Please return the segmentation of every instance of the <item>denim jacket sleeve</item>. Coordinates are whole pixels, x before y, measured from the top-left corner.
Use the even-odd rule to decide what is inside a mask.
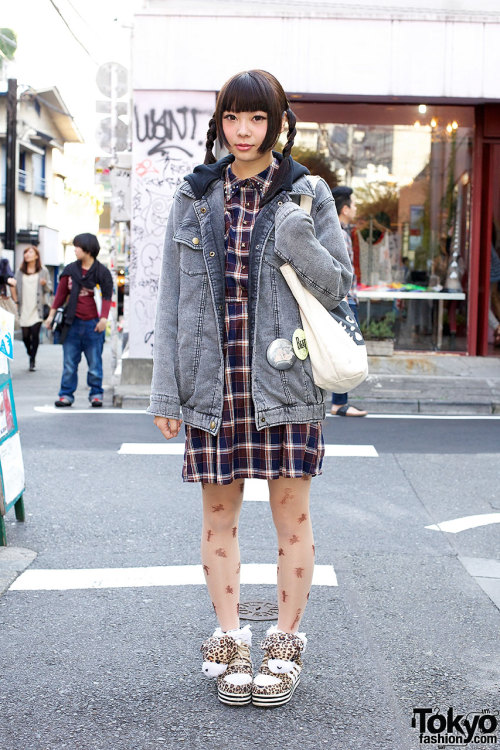
[[[150,404],[146,412],[159,416],[180,419],[180,402],[175,371],[175,359],[177,335],[178,317],[179,282],[179,258],[175,242],[173,238],[177,221],[177,216],[180,198],[176,192],[168,219],[164,244],[157,299],[156,315],[153,352],[153,373],[151,389]]]
[[[316,187],[313,203],[312,214],[308,214],[292,201],[286,202],[277,209],[275,221],[275,252],[279,258],[288,263],[293,267],[304,286],[329,310],[334,309],[350,290],[352,278],[352,266],[345,243],[331,192],[324,180],[319,180]]]

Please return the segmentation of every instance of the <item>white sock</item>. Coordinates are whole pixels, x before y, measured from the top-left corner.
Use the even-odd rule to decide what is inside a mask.
[[[250,647],[252,640],[252,634],[250,625],[246,625],[246,626],[226,631],[222,631],[220,627],[216,629],[213,635],[220,638],[224,635],[229,635],[235,640],[240,640]]]

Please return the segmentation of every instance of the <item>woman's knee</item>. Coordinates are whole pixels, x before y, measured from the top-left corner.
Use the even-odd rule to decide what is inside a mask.
[[[214,532],[224,532],[230,530],[236,536],[237,524],[241,508],[242,500],[242,489],[238,486],[234,487],[230,484],[230,488],[223,491],[217,490],[216,486],[204,484],[203,489],[203,496],[204,524]]]

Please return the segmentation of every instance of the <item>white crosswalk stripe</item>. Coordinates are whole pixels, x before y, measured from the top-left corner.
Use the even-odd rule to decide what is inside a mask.
[[[193,585],[206,585],[202,565],[178,565],[135,568],[64,569],[30,569],[21,574],[10,587],[10,591],[56,591],[87,589],[105,589],[141,587],[155,587]],[[276,564],[257,564],[241,564],[241,584],[276,584]],[[337,586],[338,582],[333,566],[329,565],[315,565],[312,586]]]

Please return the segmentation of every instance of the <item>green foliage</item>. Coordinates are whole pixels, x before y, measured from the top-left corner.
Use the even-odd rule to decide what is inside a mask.
[[[13,60],[17,47],[17,35],[12,29],[6,28],[0,28],[0,59],[4,58],[9,60]]]
[[[361,330],[363,335],[366,340],[376,340],[393,339],[395,334],[394,327],[396,316],[395,312],[391,311],[378,320],[372,319],[368,324],[365,320],[361,324]]]
[[[355,191],[358,218],[362,218],[367,219],[371,217],[376,217],[386,227],[390,221],[391,227],[396,227],[398,222],[399,190],[397,186],[391,183],[371,182],[362,187],[357,187]]]
[[[337,176],[335,170],[331,168],[330,160],[322,153],[315,151],[304,149],[294,146],[292,150],[292,155],[295,160],[308,168],[312,175],[317,175],[323,178],[331,188],[335,187],[338,183]]]

